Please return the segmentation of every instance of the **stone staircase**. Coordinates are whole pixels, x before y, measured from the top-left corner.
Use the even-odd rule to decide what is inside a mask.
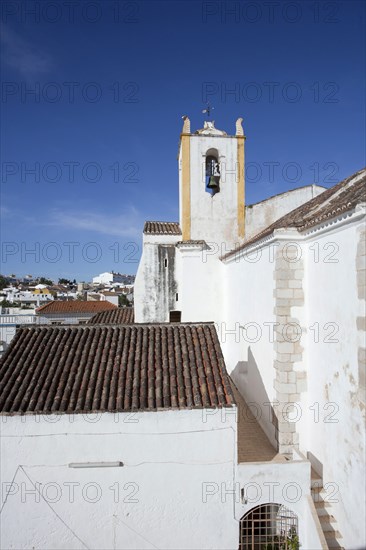
[[[336,520],[332,514],[332,510],[331,503],[326,500],[326,492],[323,487],[323,482],[321,477],[311,468],[311,494],[314,504],[327,545],[330,550],[336,549],[341,550],[345,550],[341,543],[342,535],[338,530]]]

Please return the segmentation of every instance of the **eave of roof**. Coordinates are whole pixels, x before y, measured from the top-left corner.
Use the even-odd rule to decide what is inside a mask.
[[[145,221],[143,233],[150,235],[180,235],[182,234],[180,226],[178,222],[151,221]]]

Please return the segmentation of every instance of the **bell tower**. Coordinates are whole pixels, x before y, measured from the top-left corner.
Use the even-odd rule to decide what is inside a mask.
[[[214,121],[204,121],[204,128],[191,133],[189,119],[185,115],[182,133],[180,137],[179,158],[179,179],[180,223],[183,240],[203,240],[225,246],[229,249],[243,242],[245,226],[245,200],[244,147],[245,139],[242,123],[242,118],[236,119],[236,135],[230,135],[216,128]]]

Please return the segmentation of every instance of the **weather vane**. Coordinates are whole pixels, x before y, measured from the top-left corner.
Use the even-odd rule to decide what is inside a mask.
[[[211,112],[213,109],[214,111],[214,107],[211,107],[210,103],[208,102],[207,101],[206,108],[202,110],[203,115],[204,114],[207,114],[207,118],[210,118]]]

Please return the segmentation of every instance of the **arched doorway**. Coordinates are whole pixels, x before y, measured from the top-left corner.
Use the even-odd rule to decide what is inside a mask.
[[[298,529],[298,519],[296,514],[281,504],[273,503],[267,503],[253,508],[240,519],[239,550],[299,550]]]

